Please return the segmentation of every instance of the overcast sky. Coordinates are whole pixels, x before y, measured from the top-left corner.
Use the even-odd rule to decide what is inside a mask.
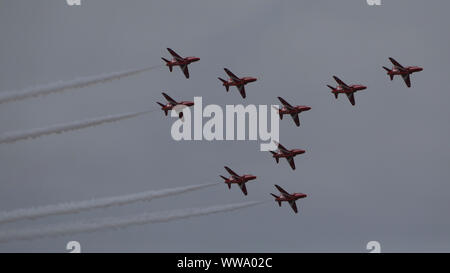
[[[206,1],[82,0],[81,7],[68,7],[64,1],[0,0],[0,91],[18,91],[27,87],[80,77],[162,64],[160,57],[170,57],[165,47],[171,47],[184,56],[198,56],[202,60],[189,66],[191,78],[187,81],[177,67],[171,74],[166,67],[116,81],[67,92],[0,105],[0,133],[29,129],[101,116],[156,108],[155,101],[162,101],[161,91],[165,91],[176,99],[192,100],[194,96],[203,96],[203,104],[275,104],[279,95],[293,104],[310,105],[312,110],[301,115],[302,126],[298,129],[288,117],[280,121],[280,140],[286,147],[306,149],[307,153],[296,158],[297,171],[292,171],[284,159],[277,165],[268,152],[260,152],[258,141],[174,142],[169,131],[175,119],[164,116],[162,111],[102,126],[0,146],[0,207],[2,211],[218,181],[226,173],[222,166],[227,165],[237,172],[257,175],[258,179],[247,184],[249,195],[245,197],[236,186],[229,191],[225,185],[149,202],[3,225],[0,230],[40,227],[59,223],[190,207],[200,207],[256,200],[271,200],[275,182],[290,191],[307,193],[308,197],[297,202],[300,212],[296,216],[285,203],[281,209],[273,202],[233,212],[178,221],[54,238],[0,244],[0,252],[64,252],[67,241],[78,240],[84,252],[160,252],[313,251],[364,252],[368,241],[379,240],[383,251],[450,251],[450,144],[448,69],[450,64],[449,1],[383,0],[383,6],[371,7],[362,0],[275,1],[263,0]],[[390,55],[404,65],[421,65],[425,70],[413,75],[410,90],[399,77],[391,82],[381,66],[389,66]],[[247,86],[247,99],[243,100],[234,87],[227,93],[216,77],[225,77],[223,67],[228,67],[239,76],[256,76],[258,81]],[[343,96],[336,100],[325,84],[334,84],[332,75],[336,75],[349,84],[364,84],[369,88],[356,94],[356,107]]]

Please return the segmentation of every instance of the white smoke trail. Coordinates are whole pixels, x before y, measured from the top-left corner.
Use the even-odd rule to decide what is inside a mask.
[[[14,101],[22,100],[31,97],[35,97],[43,95],[47,95],[52,93],[56,93],[71,89],[76,89],[81,88],[100,83],[102,83],[134,75],[157,68],[161,67],[163,65],[157,65],[159,66],[154,66],[137,69],[118,72],[93,76],[84,77],[64,82],[57,82],[41,86],[31,87],[21,91],[3,92],[0,93],[0,104],[9,102]]]
[[[161,198],[180,194],[205,188],[215,185],[219,183],[211,183],[209,184],[203,184],[152,191],[148,191],[120,196],[103,198],[74,202],[70,202],[52,205],[30,208],[19,209],[5,212],[0,212],[0,224],[27,219],[35,219],[41,217],[56,215],[75,213],[100,208],[107,208],[107,207],[124,205],[144,201],[150,201],[153,199]]]
[[[124,218],[104,218],[99,220],[93,221],[59,225],[48,226],[43,228],[28,229],[13,231],[8,231],[0,233],[0,243],[18,240],[27,240],[47,237],[51,237],[90,232],[106,229],[116,229],[123,228],[134,225],[141,225],[146,224],[167,222],[191,217],[200,216],[236,210],[253,206],[263,203],[265,202],[258,201],[235,204],[225,205],[202,208],[194,208],[152,213],[147,213],[131,216]]]
[[[0,136],[0,144],[7,143],[14,143],[14,142],[31,138],[31,139],[40,137],[45,135],[54,134],[59,134],[65,132],[96,126],[104,123],[108,123],[131,118],[135,117],[155,111],[154,109],[149,111],[135,112],[116,115],[112,115],[104,117],[72,122],[71,123],[59,124],[47,127],[34,129],[23,131],[6,133]]]

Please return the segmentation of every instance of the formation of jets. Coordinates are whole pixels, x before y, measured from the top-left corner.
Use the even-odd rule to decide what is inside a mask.
[[[366,86],[359,84],[348,85],[336,76],[332,76],[338,85],[336,87],[327,85],[331,90],[337,100],[339,94],[345,94],[352,105],[355,105],[355,93],[367,89]],[[416,66],[410,66],[404,67],[394,59],[390,57],[389,59],[393,65],[392,69],[383,66],[392,81],[395,75],[401,75],[407,86],[411,87],[410,75],[416,72],[421,72],[423,68]],[[218,77],[228,93],[230,86],[235,86],[244,100],[246,97],[245,85],[258,80],[253,77],[245,77],[239,78],[228,69],[224,68],[225,73],[229,76],[228,80]],[[283,106],[279,109],[277,108],[279,115],[281,121],[284,115],[290,115],[298,128],[300,125],[299,114],[303,112],[311,110],[311,107],[302,105],[293,106],[281,97],[277,97]],[[244,195],[248,195],[246,183],[257,178],[256,176],[249,174],[239,175],[225,165],[225,170],[229,173],[230,177],[220,176],[231,190],[232,183],[238,185]],[[193,62],[200,61],[199,57],[188,57],[184,58],[168,47],[167,49],[174,59],[170,61],[163,58],[172,73],[173,66],[179,66],[187,79],[189,75],[188,65]],[[278,165],[280,158],[285,158],[288,162],[292,170],[296,170],[294,159],[295,156],[306,153],[303,149],[293,149],[289,150],[279,143],[276,142],[277,147],[277,151],[271,151],[273,157]],[[288,202],[295,213],[299,212],[296,204],[296,200],[308,197],[303,193],[289,193],[278,185],[274,185],[281,195],[271,194],[281,208],[282,202]],[[192,101],[184,101],[178,102],[174,100],[166,94],[162,93],[167,101],[167,105],[158,102],[167,117],[169,109],[177,111],[179,118],[183,119],[183,114],[182,109],[194,105]]]

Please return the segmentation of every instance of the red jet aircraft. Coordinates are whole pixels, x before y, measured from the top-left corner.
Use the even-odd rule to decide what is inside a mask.
[[[290,165],[293,170],[295,170],[296,169],[294,159],[295,156],[301,154],[305,153],[305,150],[297,149],[287,150],[284,146],[279,143],[276,142],[274,143],[278,145],[278,153],[273,151],[271,151],[272,154],[276,161],[276,163],[279,163],[279,159],[282,158],[286,158]]]
[[[275,199],[276,203],[277,201],[279,205],[281,208],[282,202],[288,202],[296,214],[298,211],[296,204],[296,200],[307,197],[307,195],[302,193],[294,193],[290,194],[284,190],[284,189],[277,185],[274,186],[278,189],[279,193],[280,191],[280,196],[278,196],[272,193],[271,194]]]
[[[219,77],[218,78],[223,84],[223,86],[225,86],[227,92],[229,91],[229,87],[232,86],[236,86],[240,93],[243,98],[246,98],[245,85],[251,82],[255,82],[257,79],[253,77],[246,77],[240,78],[238,77],[229,70],[226,68],[224,68],[225,72],[227,73],[230,78],[228,81],[223,79]]]
[[[301,112],[308,111],[312,108],[308,106],[300,106],[302,105],[293,106],[291,105],[281,97],[277,97],[283,105],[283,107],[277,111],[279,111],[280,120],[281,119],[282,121],[284,113],[285,114],[290,114],[294,121],[297,126],[300,126],[299,116],[298,116]]]
[[[249,174],[245,174],[241,176],[238,175],[228,167],[226,166],[224,167],[231,176],[228,178],[221,176],[220,177],[224,179],[226,184],[227,184],[229,189],[231,189],[231,184],[237,184],[245,195],[247,195],[247,191],[245,183],[249,182],[248,181],[256,179],[257,177],[253,175]]]
[[[168,115],[168,111],[171,110],[175,110],[178,114],[180,119],[184,118],[183,117],[183,113],[182,111],[185,107],[189,107],[194,105],[194,102],[190,101],[184,101],[178,102],[173,99],[165,93],[163,91],[162,94],[165,98],[167,100],[167,104],[165,106],[163,103],[157,102],[157,104],[161,106],[166,116]]]
[[[419,72],[423,70],[423,68],[416,66],[412,66],[404,67],[394,59],[391,57],[388,59],[392,62],[393,66],[392,70],[388,68],[383,66],[383,67],[387,72],[387,76],[388,74],[392,82],[392,79],[393,81],[395,75],[401,75],[406,84],[408,88],[411,87],[411,83],[410,76],[412,73]]]
[[[173,68],[173,66],[179,66],[187,79],[189,78],[189,74],[188,65],[192,63],[200,60],[200,58],[196,57],[188,57],[184,58],[177,54],[176,52],[169,48],[167,48],[167,49],[171,55],[172,55],[173,59],[169,61],[168,59],[162,58],[166,63],[166,66],[170,67],[169,68],[170,72],[172,72]]]
[[[338,94],[342,93],[346,94],[349,100],[352,105],[355,105],[355,102],[354,93],[366,89],[367,87],[363,85],[352,85],[350,86],[346,84],[336,76],[332,76],[338,84],[336,88],[332,86],[328,85],[327,86],[331,89],[333,94],[334,94],[336,99],[338,98]]]

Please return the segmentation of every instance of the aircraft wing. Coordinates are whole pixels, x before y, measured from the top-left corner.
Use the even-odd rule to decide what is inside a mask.
[[[282,188],[278,185],[275,185],[275,186],[279,192],[285,195],[288,195],[289,197],[289,193],[287,192]]]
[[[333,77],[338,84],[343,87],[347,89],[350,87],[337,77],[335,76],[333,76]]]
[[[349,100],[352,105],[355,105],[355,102],[354,93],[346,93],[347,96]]]
[[[238,77],[229,70],[226,68],[224,68],[225,71],[228,75],[233,81],[238,81],[241,79]]]
[[[245,195],[247,195],[247,191],[245,183],[240,183],[238,184],[241,190],[244,194]]]
[[[404,67],[394,59],[391,57],[389,57],[390,62],[391,61],[394,66],[402,70],[404,69]]]
[[[294,113],[292,114],[291,115],[291,116],[293,119],[296,125],[296,126],[300,126],[299,116],[298,113]]]
[[[237,86],[237,87],[240,93],[243,98],[246,98],[245,86],[244,85],[241,85]]]
[[[188,65],[184,65],[180,66],[180,67],[184,74],[187,79],[189,79],[189,74]]]
[[[288,157],[287,159],[292,169],[294,170],[296,169],[295,164],[294,158],[292,157]]]
[[[289,203],[292,208],[296,214],[297,212],[298,214],[298,208],[297,210],[296,202],[294,201],[290,201]]]
[[[175,105],[178,104],[175,100],[170,97],[170,96],[163,92],[162,94],[168,102]]]
[[[183,60],[183,58],[174,51],[172,49],[168,48],[167,49],[169,52],[173,57],[174,58],[179,61]]]
[[[294,107],[291,105],[286,101],[283,99],[283,98],[279,97],[278,98],[280,101],[286,108],[291,109]]]
[[[407,75],[402,75],[402,77],[405,82],[407,86],[407,87],[411,87],[410,74],[405,74]]]
[[[241,177],[234,172],[234,171],[229,168],[230,167],[225,166],[224,168],[226,169],[229,174],[236,178],[237,178]]]

